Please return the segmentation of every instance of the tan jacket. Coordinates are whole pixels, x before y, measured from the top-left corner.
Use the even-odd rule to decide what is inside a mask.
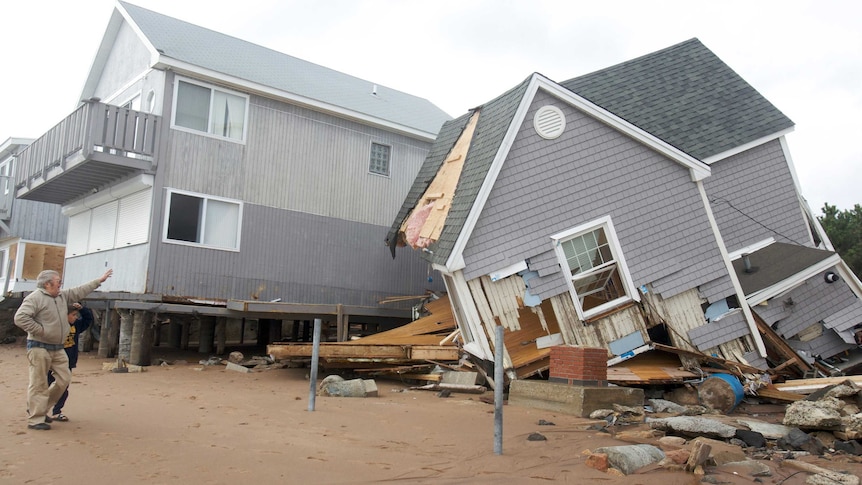
[[[70,330],[70,326],[68,322],[68,302],[79,302],[102,284],[98,279],[74,288],[61,290],[57,297],[52,297],[41,288],[31,293],[25,298],[14,316],[14,324],[28,333],[28,340],[33,340],[49,344],[63,344]]]

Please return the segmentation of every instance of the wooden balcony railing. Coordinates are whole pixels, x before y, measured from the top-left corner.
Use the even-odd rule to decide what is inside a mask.
[[[53,177],[62,177],[65,172],[76,165],[92,160],[123,165],[130,159],[134,161],[131,166],[141,166],[141,162],[150,162],[146,165],[154,166],[161,122],[160,116],[102,103],[97,101],[88,101],[21,152],[17,158],[15,174],[15,187],[19,195],[46,182]]]

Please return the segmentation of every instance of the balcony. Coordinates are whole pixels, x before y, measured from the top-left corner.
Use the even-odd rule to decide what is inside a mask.
[[[17,158],[15,174],[15,193],[17,198],[59,204],[65,204],[139,173],[154,173],[162,117],[94,101],[88,101],[21,152]]]

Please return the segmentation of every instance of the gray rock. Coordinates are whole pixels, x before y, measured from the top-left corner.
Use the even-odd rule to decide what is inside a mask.
[[[841,424],[841,417],[840,410],[843,406],[843,403],[834,397],[826,397],[817,401],[807,401],[803,400],[794,402],[787,408],[783,422],[784,425],[804,429],[827,429],[835,427]]]
[[[850,416],[846,416],[841,418],[841,422],[844,428],[844,431],[848,433],[853,435],[862,434],[862,413],[858,413]]]
[[[654,412],[659,413],[671,413],[679,415],[684,414],[688,411],[687,407],[673,402],[662,399],[649,399],[648,402],[652,407]]]
[[[762,448],[766,447],[766,440],[764,437],[764,435],[758,432],[749,430],[737,429],[736,432],[735,437],[744,442],[746,447],[758,448]]]
[[[781,438],[777,441],[777,445],[780,449],[792,451],[803,451],[818,455],[822,455],[826,448],[820,440],[812,436],[797,428],[793,428],[787,436]]]
[[[602,453],[607,454],[610,466],[619,470],[628,475],[643,467],[660,461],[665,458],[665,454],[658,448],[652,445],[644,444],[629,445],[597,448],[594,453]]]
[[[535,432],[534,432],[529,435],[528,434],[527,440],[530,441],[546,441],[547,439],[545,436],[539,433]]]
[[[648,419],[651,428],[688,436],[696,437],[701,436],[727,439],[735,436],[736,428],[712,419],[692,416],[680,416],[678,417],[673,417],[654,419]]]
[[[779,424],[775,424],[749,419],[740,419],[736,421],[753,431],[762,434],[766,439],[775,440],[787,435],[791,431],[791,427],[786,426]]]
[[[330,375],[323,379],[318,387],[319,394],[323,396],[342,397],[360,397],[377,396],[378,391],[376,384],[373,380],[354,379],[350,380],[345,380],[339,376],[335,375]]]
[[[614,411],[610,409],[597,409],[589,414],[589,419],[604,419],[610,415],[614,414]]]
[[[857,440],[853,440],[843,441],[836,440],[833,445],[833,447],[836,451],[840,451],[849,454],[858,456],[862,455],[862,445]]]

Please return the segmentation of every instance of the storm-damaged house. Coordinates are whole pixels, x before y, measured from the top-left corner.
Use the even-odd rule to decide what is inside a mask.
[[[607,348],[612,363],[650,348],[650,342],[765,368],[786,356],[770,354],[777,335],[810,357],[828,358],[855,346],[853,330],[862,323],[861,283],[834,252],[800,192],[785,138],[794,124],[700,42],[694,39],[618,65],[560,83],[536,73],[501,95],[444,125],[386,238],[394,258],[397,246],[410,245],[443,274],[465,351],[481,359],[493,361],[495,325],[505,327],[505,361],[511,377],[526,377],[548,368],[550,346],[568,344]]]
[[[186,315],[200,322],[200,342],[212,341],[213,325],[218,325],[240,343],[254,341],[259,321],[273,320],[271,339],[281,339],[281,325],[318,317],[337,322],[340,340],[348,322],[407,322],[412,315],[411,302],[398,306],[378,303],[389,297],[422,295],[427,289],[443,289],[428,283],[429,266],[417,256],[395,263],[379,249],[380,233],[386,231],[448,114],[427,100],[124,2],[117,2],[83,87],[79,105],[72,113],[18,154],[14,190],[19,199],[58,204],[68,219],[64,282],[73,287],[113,267],[115,275],[89,298],[128,317],[134,312],[135,325],[183,321],[183,334],[171,332],[172,342],[187,341]]]

